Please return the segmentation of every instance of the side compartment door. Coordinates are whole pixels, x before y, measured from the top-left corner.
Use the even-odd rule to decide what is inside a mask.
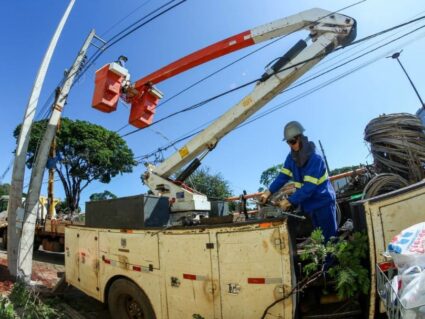
[[[66,235],[65,250],[66,272],[67,280],[69,283],[83,291],[92,297],[99,298],[99,284],[98,279],[99,271],[98,248],[98,231],[96,230],[83,228],[66,228]]]
[[[222,318],[261,318],[265,308],[291,290],[292,282],[291,275],[292,265],[289,247],[288,233],[285,226],[241,231],[236,231],[217,234],[219,263],[220,289],[222,304]],[[288,298],[285,302],[279,302],[267,312],[274,318],[292,318],[292,298]]]
[[[214,318],[214,295],[219,293],[214,287],[211,270],[211,254],[209,234],[160,234],[161,264],[165,269],[165,279],[168,316],[169,319],[192,318],[203,318],[205,319]]]
[[[65,231],[65,263],[66,281],[70,284],[76,287],[79,287],[79,255],[78,250],[79,241],[77,235],[79,230],[75,228],[66,228]]]

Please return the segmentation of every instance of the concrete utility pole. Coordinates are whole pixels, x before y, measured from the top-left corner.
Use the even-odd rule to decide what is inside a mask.
[[[24,219],[18,257],[18,277],[28,283],[30,282],[32,270],[32,261],[35,225],[41,188],[45,169],[51,144],[56,134],[57,127],[68,95],[74,79],[83,61],[89,46],[95,34],[93,29],[86,39],[72,67],[69,72],[61,90],[57,102],[53,110],[44,135],[39,147],[33,167],[32,172],[28,195],[26,202]]]
[[[32,90],[22,124],[20,133],[18,138],[15,159],[13,169],[8,207],[8,266],[10,274],[15,277],[17,276],[17,260],[18,254],[19,238],[16,226],[17,209],[22,209],[22,196],[26,157],[30,136],[30,132],[37,105],[41,90],[49,64],[60,35],[76,0],[71,0],[52,38],[39,69]]]

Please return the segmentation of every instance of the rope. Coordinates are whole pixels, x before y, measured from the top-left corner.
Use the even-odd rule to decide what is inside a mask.
[[[391,173],[399,175],[411,183],[417,182],[421,180],[425,177],[424,164],[425,166],[425,140],[424,127],[418,117],[407,113],[397,113],[395,114],[383,115],[370,121],[366,127],[364,139],[370,143],[370,149],[374,159],[374,162],[377,173]]]

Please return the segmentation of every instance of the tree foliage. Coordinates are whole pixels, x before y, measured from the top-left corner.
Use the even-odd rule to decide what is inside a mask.
[[[283,164],[278,164],[276,165],[271,167],[262,172],[261,176],[260,177],[260,185],[259,191],[263,191],[265,188],[266,190],[278,175],[280,171],[283,167]]]
[[[370,288],[370,282],[368,269],[363,264],[367,257],[368,253],[368,240],[365,234],[358,232],[353,233],[352,237],[348,240],[329,241],[328,243],[324,244],[324,238],[320,229],[317,229],[312,232],[311,237],[312,242],[306,246],[304,251],[301,256],[301,260],[309,262],[303,268],[304,273],[308,275],[323,267],[327,261],[329,268],[327,272],[330,278],[336,281],[336,290],[338,295],[341,299],[355,297],[361,294],[367,294]],[[333,257],[333,262],[328,261]]]
[[[206,195],[210,199],[223,199],[227,197],[232,196],[232,192],[229,185],[228,181],[225,180],[220,173],[212,174],[208,167],[202,167],[197,170],[186,180],[186,184],[190,187]]]
[[[6,184],[0,184],[0,196],[7,195],[9,195],[10,189],[10,184],[4,183]]]
[[[102,200],[113,199],[117,198],[117,196],[111,192],[107,190],[106,190],[101,193],[94,193],[90,195],[90,201]]]
[[[74,121],[63,117],[57,134],[56,147],[57,157],[55,162],[51,158],[48,163],[53,166],[63,185],[66,197],[66,202],[71,211],[75,211],[78,207],[81,193],[92,181],[97,180],[103,183],[109,183],[113,177],[119,174],[132,172],[132,168],[135,164],[133,152],[128,147],[125,141],[116,133],[108,130],[100,126],[84,121]],[[27,166],[31,169],[33,164],[38,145],[42,138],[47,124],[46,120],[38,121],[33,124],[31,134],[27,156]],[[14,131],[15,138],[19,137],[20,125]]]

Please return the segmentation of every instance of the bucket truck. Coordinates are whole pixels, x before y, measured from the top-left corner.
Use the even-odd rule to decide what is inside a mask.
[[[375,264],[383,261],[381,254],[392,237],[404,228],[420,220],[422,216],[410,213],[423,207],[425,191],[423,182],[390,194],[360,202],[354,212],[353,220],[356,228],[368,235],[371,284],[371,292],[356,303],[356,308],[348,310],[338,305],[339,311],[317,314],[322,305],[313,300],[313,313],[306,313],[299,295],[291,294],[299,279],[293,230],[289,225],[292,219],[287,216],[233,223],[223,219],[222,224],[185,226],[179,225],[179,220],[194,213],[207,214],[211,207],[206,197],[187,187],[184,181],[221,139],[295,81],[336,48],[350,43],[356,36],[356,21],[348,16],[319,9],[312,9],[255,28],[223,40],[191,54],[134,82],[130,82],[130,74],[120,62],[109,63],[97,71],[93,107],[104,112],[114,112],[120,98],[131,104],[130,124],[142,129],[151,124],[162,94],[156,87],[160,82],[198,65],[245,47],[300,30],[309,31],[311,43],[300,41],[279,59],[263,74],[250,93],[238,102],[219,118],[158,166],[149,165],[143,179],[155,196],[137,196],[90,203],[86,208],[86,225],[65,227],[65,255],[66,281],[97,300],[108,304],[112,318],[292,318],[299,317],[312,318],[353,317],[361,315],[374,319],[379,313],[375,280]],[[181,175],[173,180],[170,176],[188,164]]]

